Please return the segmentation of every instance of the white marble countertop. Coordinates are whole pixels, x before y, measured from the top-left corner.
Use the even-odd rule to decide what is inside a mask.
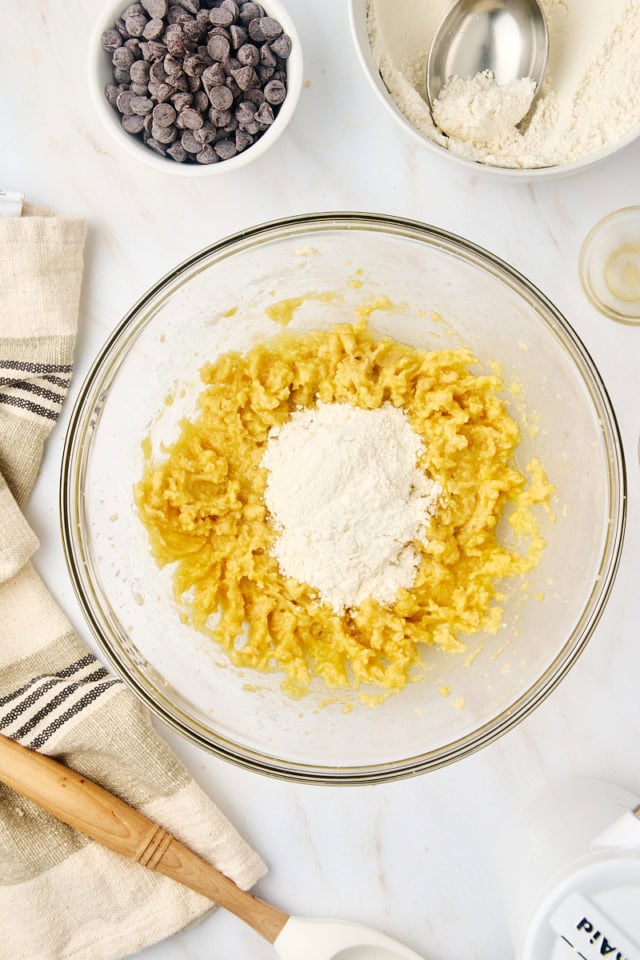
[[[74,386],[75,394],[97,350],[131,303],[169,268],[198,249],[242,227],[290,214],[343,209],[392,213],[422,220],[461,234],[506,259],[542,288],[566,315],[588,347],[610,391],[624,437],[630,490],[628,531],[621,568],[610,601],[588,648],[567,678],[531,717],[492,746],[450,767],[409,780],[381,786],[335,788],[293,785],[253,774],[206,755],[165,728],[161,730],[195,776],[266,860],[271,870],[255,891],[292,913],[349,918],[387,930],[430,959],[494,960],[512,955],[500,900],[495,851],[506,817],[536,789],[570,774],[612,779],[640,796],[640,765],[638,761],[640,646],[638,479],[640,330],[617,325],[601,317],[585,300],[577,276],[577,253],[587,230],[605,213],[638,201],[639,142],[595,169],[568,178],[527,185],[473,175],[421,149],[385,113],[361,72],[352,47],[345,3],[286,0],[304,42],[306,83],[296,115],[282,139],[260,160],[239,172],[194,182],[157,173],[129,159],[95,120],[86,89],[84,51],[100,1],[46,3],[27,0],[3,10],[0,179],[4,188],[24,191],[30,201],[86,217],[90,227]],[[57,494],[60,458],[70,402],[48,445],[45,461],[28,513],[42,543],[36,564],[80,633],[89,636],[66,573],[58,524]],[[268,959],[274,951],[231,916],[219,910],[199,926],[143,952],[144,960],[202,960],[213,957]]]

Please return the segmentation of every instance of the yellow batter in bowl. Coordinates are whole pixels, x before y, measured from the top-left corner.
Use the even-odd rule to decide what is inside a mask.
[[[383,690],[399,691],[415,674],[429,645],[456,653],[466,650],[465,638],[482,631],[495,632],[501,621],[498,580],[529,572],[538,562],[545,545],[531,506],[547,502],[553,489],[536,459],[527,465],[528,478],[515,465],[513,457],[520,433],[498,393],[504,388],[499,376],[471,373],[475,359],[468,350],[419,350],[385,338],[376,340],[364,321],[307,334],[285,333],[242,354],[228,353],[200,371],[204,385],[194,422],[182,421],[180,434],[162,463],[152,462],[147,442],[143,475],[135,487],[136,502],[158,564],[175,563],[174,592],[186,618],[221,644],[234,664],[263,671],[281,670],[284,689],[292,695],[303,693],[315,674],[331,688],[371,684]],[[425,448],[418,466],[444,488],[440,507],[428,525],[428,543],[415,542],[421,558],[413,587],[400,590],[391,607],[369,600],[342,615],[318,601],[316,592],[304,583],[284,578],[270,552],[276,535],[263,500],[267,474],[261,463],[271,427],[284,424],[294,409],[316,405],[317,400],[374,409],[387,402],[403,409]],[[523,542],[521,551],[506,548],[496,536],[496,525],[510,504],[509,522]]]

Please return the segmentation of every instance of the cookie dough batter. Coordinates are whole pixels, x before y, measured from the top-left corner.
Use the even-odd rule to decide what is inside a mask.
[[[513,453],[519,441],[519,430],[499,396],[502,386],[499,376],[471,373],[474,357],[466,350],[425,351],[372,335],[365,320],[310,334],[286,333],[243,354],[228,353],[200,371],[204,385],[195,421],[182,423],[180,435],[161,464],[148,458],[134,494],[158,564],[175,563],[174,590],[186,618],[223,647],[234,664],[263,671],[281,670],[287,693],[302,694],[316,675],[332,688],[371,684],[383,690],[400,690],[414,673],[431,645],[453,652],[465,651],[465,636],[498,629],[501,617],[496,584],[502,578],[527,573],[537,564],[544,546],[532,505],[546,501],[552,490],[536,460],[528,465],[529,479],[514,464]],[[315,406],[318,401],[374,409],[387,402],[404,410],[412,428],[425,443],[418,466],[443,489],[442,503],[428,525],[428,540],[414,542],[420,558],[414,583],[387,606],[370,598],[340,615],[307,584],[282,575],[272,551],[276,533],[264,500],[267,471],[261,465],[270,429],[285,424],[294,410]],[[514,507],[508,521],[524,537],[522,552],[507,549],[496,537],[496,526],[508,503]]]

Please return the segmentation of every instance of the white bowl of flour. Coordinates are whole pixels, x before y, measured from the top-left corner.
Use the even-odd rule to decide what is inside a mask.
[[[473,137],[448,137],[435,125],[426,95],[426,62],[431,40],[442,17],[453,4],[452,0],[350,0],[351,25],[360,60],[376,92],[404,128],[429,148],[475,170],[525,179],[568,174],[600,161],[640,137],[640,2],[631,0],[541,0],[550,33],[549,63],[542,88],[523,124],[505,131],[487,142]],[[470,106],[460,103],[462,111]]]

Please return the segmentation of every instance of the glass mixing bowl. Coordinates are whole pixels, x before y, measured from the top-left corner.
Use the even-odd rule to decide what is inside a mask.
[[[354,214],[319,214],[258,226],[217,243],[192,257],[155,285],[127,314],[104,347],[84,383],[73,412],[64,450],[61,492],[63,537],[71,576],[86,617],[107,659],[157,715],[195,742],[224,758],[274,776],[313,782],[376,782],[410,775],[460,759],[506,732],[542,701],[572,666],[594,629],[611,588],[621,549],[625,515],[624,458],[613,409],[593,361],[566,320],[525,278],[486,251],[436,228],[389,217]],[[471,638],[467,655],[445,655],[428,648],[424,675],[374,709],[359,702],[359,691],[332,693],[318,683],[301,699],[290,699],[280,690],[281,676],[236,668],[210,639],[182,623],[171,590],[171,570],[157,568],[133,502],[132,487],[142,471],[141,440],[150,433],[155,451],[176,435],[179,418],[194,413],[201,366],[227,350],[243,350],[283,329],[265,315],[265,307],[282,299],[329,292],[340,296],[306,299],[291,320],[290,329],[326,328],[340,321],[353,321],[355,308],[384,294],[396,307],[371,313],[372,331],[424,348],[470,346],[481,364],[496,360],[513,392],[504,392],[511,414],[523,427],[515,459],[522,468],[537,455],[555,486],[554,519],[536,507],[548,546],[538,567],[523,581],[507,582],[503,627],[497,634]]]

